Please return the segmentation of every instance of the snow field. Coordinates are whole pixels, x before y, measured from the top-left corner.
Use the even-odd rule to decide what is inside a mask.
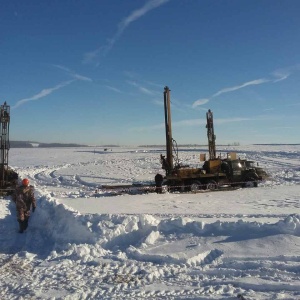
[[[108,183],[113,184],[138,182],[147,183],[152,181],[155,174],[160,171],[158,150],[145,151],[117,148],[108,153],[86,149],[12,149],[11,162],[21,177],[28,177],[35,186],[38,207],[30,220],[29,229],[22,235],[18,234],[14,204],[8,199],[0,199],[0,299],[199,299],[236,299],[239,293],[248,299],[300,299],[300,261],[299,158],[300,148],[295,146],[281,150],[275,147],[264,149],[250,147],[238,150],[244,155],[259,162],[271,174],[271,179],[263,183],[257,188],[201,194],[158,194],[112,196],[101,190],[95,195],[95,188]],[[179,154],[184,161],[195,165],[199,164],[197,151],[188,149]]]

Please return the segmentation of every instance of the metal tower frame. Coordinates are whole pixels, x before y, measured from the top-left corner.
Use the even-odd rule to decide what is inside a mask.
[[[10,112],[10,107],[5,101],[4,104],[0,106],[0,188],[2,188],[6,186],[8,173],[7,171],[8,169],[8,152],[10,148],[9,137]]]

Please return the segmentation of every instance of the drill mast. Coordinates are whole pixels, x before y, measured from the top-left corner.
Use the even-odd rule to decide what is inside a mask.
[[[215,143],[216,137],[214,133],[213,116],[213,114],[210,108],[206,114],[207,120],[207,126],[206,124],[207,132],[208,141],[209,153],[209,159],[212,160],[216,159],[216,147]]]
[[[171,117],[170,98],[170,90],[168,86],[167,85],[164,89],[164,104],[165,120],[166,140],[166,163],[167,167],[166,172],[169,173],[172,169],[173,171],[173,162],[172,143],[173,141],[172,136]]]

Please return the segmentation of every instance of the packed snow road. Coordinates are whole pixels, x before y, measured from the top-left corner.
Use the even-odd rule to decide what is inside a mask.
[[[160,150],[115,148],[111,151],[89,148],[43,149],[11,149],[10,154],[10,165],[15,168],[22,178],[27,177],[35,187],[38,207],[31,218],[28,230],[22,235],[17,232],[16,214],[14,205],[8,198],[0,200],[0,299],[203,299],[237,299],[239,293],[247,299],[300,299],[300,160],[300,146],[250,146],[236,148],[239,154],[256,161],[270,173],[270,179],[257,187],[231,191],[194,194],[154,194],[112,196],[100,190],[95,194],[95,189],[103,184],[150,183],[157,172],[162,172],[159,160]],[[200,166],[199,155],[204,149],[183,149],[178,155],[185,164]],[[223,148],[222,152],[236,150]]]

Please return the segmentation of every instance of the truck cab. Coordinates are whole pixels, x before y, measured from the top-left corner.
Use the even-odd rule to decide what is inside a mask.
[[[252,164],[248,164],[247,160],[236,159],[232,160],[228,159],[226,159],[222,161],[221,166],[221,170],[226,174],[229,181],[235,183],[240,184],[243,186],[250,182],[252,182],[254,186],[257,186],[257,180],[259,180],[259,177],[255,169]]]

